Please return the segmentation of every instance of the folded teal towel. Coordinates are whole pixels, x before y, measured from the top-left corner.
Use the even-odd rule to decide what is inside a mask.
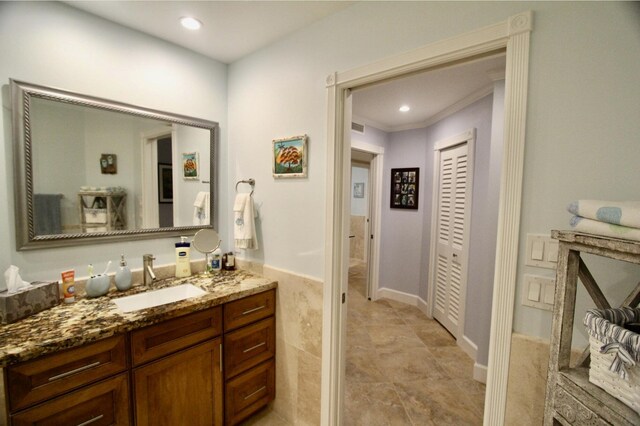
[[[640,201],[626,201],[622,202],[594,200],[579,200],[571,203],[567,208],[569,212],[577,216],[601,222],[635,228],[640,228]]]

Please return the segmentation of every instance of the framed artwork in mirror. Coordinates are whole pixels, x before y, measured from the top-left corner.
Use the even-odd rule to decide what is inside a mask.
[[[391,169],[391,176],[390,207],[397,209],[418,209],[419,183],[419,168],[395,168]]]
[[[117,158],[116,154],[102,154],[100,160],[100,166],[102,174],[117,174]]]
[[[364,198],[364,188],[365,184],[363,182],[361,183],[354,183],[353,193],[353,197],[356,198]]]
[[[185,180],[197,180],[199,177],[199,171],[198,152],[190,152],[182,154],[183,171],[183,176]]]
[[[173,179],[172,174],[173,172],[171,164],[159,163],[158,166],[158,199],[159,203],[173,203]]]

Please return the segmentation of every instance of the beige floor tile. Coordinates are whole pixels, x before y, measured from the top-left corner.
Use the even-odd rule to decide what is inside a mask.
[[[370,337],[371,341],[377,350],[391,349],[400,347],[409,350],[413,348],[422,349],[426,346],[418,337],[411,327],[407,325],[372,325],[365,327]]]
[[[393,385],[389,383],[347,383],[345,394],[345,407],[344,415],[345,419],[344,426],[379,426],[394,425],[403,426],[411,424],[400,399],[397,394]]]
[[[473,405],[467,398],[449,379],[445,379],[414,381],[394,384],[397,392],[413,424],[418,425],[433,423],[439,425],[482,425],[482,418],[475,410]]]
[[[419,338],[429,347],[452,346],[456,347],[456,340],[439,324],[435,321],[433,321],[420,324],[412,324],[411,327]]]
[[[256,413],[251,417],[245,421],[240,424],[243,426],[291,426],[291,424],[284,419],[275,412],[271,406],[269,406]]]
[[[416,307],[386,299],[371,302],[364,298],[364,276],[360,265],[350,270],[348,317],[347,325],[345,414],[347,425],[471,425],[482,424],[485,386],[473,380],[473,361],[457,346],[454,338],[436,321],[427,317]]]

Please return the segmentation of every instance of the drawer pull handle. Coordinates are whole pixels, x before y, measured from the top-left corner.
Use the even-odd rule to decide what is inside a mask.
[[[266,386],[262,386],[262,387],[258,389],[250,394],[244,397],[244,400],[246,400],[250,398],[256,394],[266,389]]]
[[[243,353],[246,353],[258,348],[262,346],[266,345],[266,342],[263,342],[251,347],[244,350],[243,349]]]
[[[96,362],[78,368],[49,378],[48,379],[49,382],[53,381],[72,375],[80,372],[97,366],[100,365],[100,361],[96,361]]]
[[[242,315],[246,315],[257,311],[262,309],[266,308],[266,305],[263,305],[256,308],[250,309],[246,311],[243,312]]]
[[[83,426],[88,425],[97,421],[103,418],[105,416],[101,414],[101,415],[95,417],[77,425],[78,426]]]

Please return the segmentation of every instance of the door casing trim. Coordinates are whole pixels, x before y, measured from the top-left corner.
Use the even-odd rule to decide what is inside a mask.
[[[345,146],[344,137],[345,121],[344,117],[346,94],[354,88],[506,49],[504,139],[493,294],[488,373],[485,400],[484,425],[504,424],[517,268],[525,142],[530,34],[533,29],[533,12],[527,11],[510,17],[505,21],[438,42],[341,73],[332,73],[327,78],[327,152],[325,250],[325,280],[323,296],[323,329],[321,407],[321,425],[340,425],[342,420],[343,384],[339,374],[344,367],[343,351],[345,318],[341,314],[341,284],[347,277],[348,255],[345,251],[345,219],[344,208],[349,186],[350,146]]]

